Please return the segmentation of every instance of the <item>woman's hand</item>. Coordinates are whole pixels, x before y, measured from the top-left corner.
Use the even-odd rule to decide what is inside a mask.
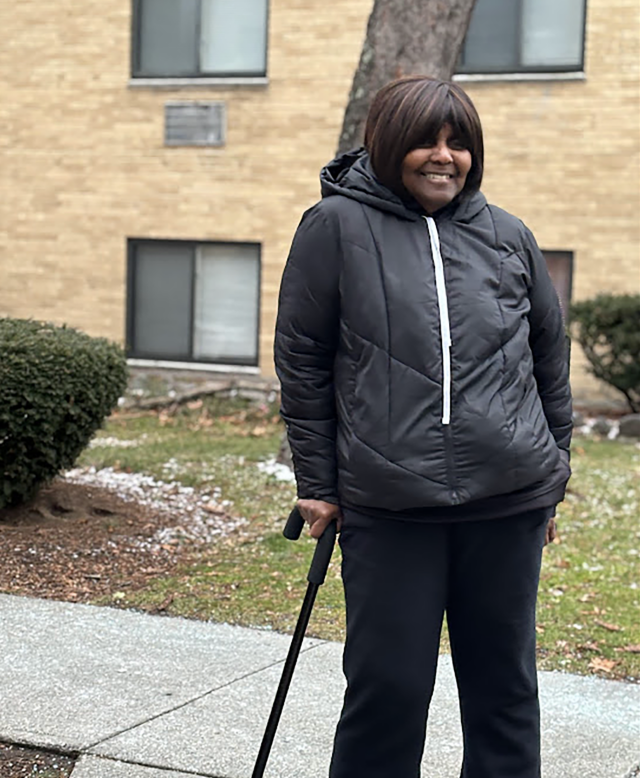
[[[297,501],[297,506],[304,519],[310,526],[310,535],[319,540],[325,529],[333,520],[337,520],[337,528],[340,532],[342,517],[340,507],[334,504],[320,500],[306,499],[301,499]]]
[[[557,527],[556,523],[555,518],[550,518],[547,525],[544,545],[546,545],[553,542],[557,536]]]

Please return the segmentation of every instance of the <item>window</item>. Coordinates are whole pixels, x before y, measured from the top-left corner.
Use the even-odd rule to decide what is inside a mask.
[[[586,0],[477,0],[462,50],[458,73],[494,73],[574,71],[583,69],[583,53],[585,6]]]
[[[127,335],[129,357],[251,365],[258,365],[258,332],[260,269],[260,246],[255,244],[217,243],[196,243],[180,241],[133,240],[129,242]]]
[[[568,313],[571,300],[572,287],[573,253],[568,251],[543,251],[550,277],[558,295],[561,305],[565,321],[568,321]]]
[[[264,76],[266,71],[267,11],[268,0],[134,0],[133,77],[171,77],[194,78],[210,76],[226,77],[241,76]]]

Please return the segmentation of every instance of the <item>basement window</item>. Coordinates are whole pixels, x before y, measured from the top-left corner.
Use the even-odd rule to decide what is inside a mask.
[[[260,245],[249,243],[222,243],[131,239],[129,243],[127,296],[127,356],[132,358],[256,366],[258,361],[260,266]]]

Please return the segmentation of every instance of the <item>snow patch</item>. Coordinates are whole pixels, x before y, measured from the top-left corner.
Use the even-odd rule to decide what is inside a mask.
[[[256,464],[259,471],[272,476],[278,481],[291,483],[295,483],[295,476],[292,470],[286,465],[279,463],[273,458]]]
[[[147,435],[143,435],[138,439],[120,439],[118,438],[105,436],[93,438],[88,445],[90,449],[103,447],[124,448],[129,448],[136,447],[146,439]]]
[[[225,536],[248,523],[245,518],[231,516],[226,512],[230,501],[220,499],[220,490],[216,488],[212,493],[199,491],[175,481],[167,482],[159,481],[148,475],[118,471],[108,467],[98,470],[92,467],[70,469],[63,477],[69,482],[100,487],[110,490],[126,501],[135,501],[172,517],[176,525],[158,530],[151,540],[141,541],[143,545],[160,546],[164,544],[176,544],[183,540],[201,543],[208,543]]]

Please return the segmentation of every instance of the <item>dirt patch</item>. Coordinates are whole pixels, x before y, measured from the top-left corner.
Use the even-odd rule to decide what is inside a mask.
[[[184,558],[194,549],[193,532],[189,533],[189,523],[196,513],[197,495],[192,498],[193,505],[185,507],[184,515],[175,510],[164,510],[156,500],[137,499],[91,483],[79,483],[57,478],[51,485],[44,488],[26,505],[0,511],[0,592],[79,602],[87,602],[124,589],[133,590],[174,567],[179,558]],[[218,510],[214,518],[219,525],[226,517]],[[91,480],[91,474],[85,474],[86,479]],[[234,520],[228,517],[231,527]]]
[[[0,777],[5,778],[68,778],[76,762],[73,758],[49,752],[0,743]]]

